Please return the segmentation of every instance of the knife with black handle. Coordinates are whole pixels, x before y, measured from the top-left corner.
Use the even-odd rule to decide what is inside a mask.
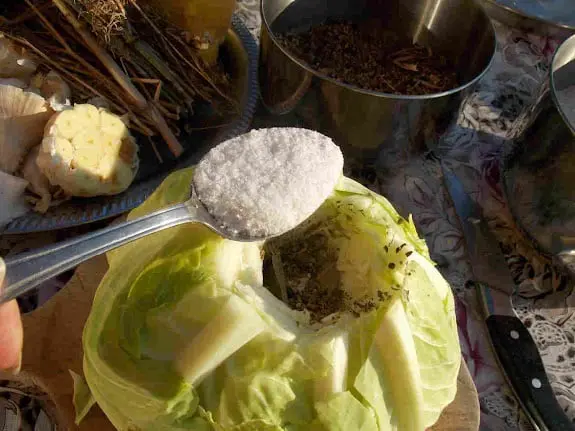
[[[443,171],[446,185],[461,223],[474,276],[474,281],[485,316],[485,321],[491,344],[504,375],[533,426],[540,431],[560,431],[575,430],[575,426],[558,403],[547,376],[544,365],[535,342],[513,309],[511,299],[516,287],[499,245],[483,218],[481,209],[467,194],[458,178],[444,166]]]

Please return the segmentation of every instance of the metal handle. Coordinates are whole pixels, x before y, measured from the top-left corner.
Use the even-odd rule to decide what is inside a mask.
[[[186,203],[182,203],[156,212],[134,220],[115,225],[52,245],[10,257],[5,260],[6,268],[6,274],[0,294],[0,304],[16,298],[28,292],[47,280],[75,267],[85,261],[96,256],[152,233],[178,225],[196,220],[193,208]]]
[[[539,431],[574,431],[575,427],[558,402],[548,379],[543,362],[534,341],[529,332],[517,317],[511,316],[492,315],[487,318],[486,322],[493,347],[507,379],[529,418]]]

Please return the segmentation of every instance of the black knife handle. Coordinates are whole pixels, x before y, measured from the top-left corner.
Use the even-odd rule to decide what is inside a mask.
[[[575,430],[575,426],[567,416],[557,401],[545,371],[544,365],[535,342],[528,331],[519,318],[511,316],[492,315],[487,318],[486,322],[493,347],[504,372],[526,412],[541,431],[560,431]]]

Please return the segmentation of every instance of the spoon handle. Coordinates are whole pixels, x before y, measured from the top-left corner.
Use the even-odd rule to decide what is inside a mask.
[[[49,279],[77,266],[87,260],[149,234],[188,222],[196,221],[195,210],[186,203],[182,203],[133,220],[115,225],[48,246],[6,258],[6,275],[0,290],[0,304],[16,298],[28,292]]]

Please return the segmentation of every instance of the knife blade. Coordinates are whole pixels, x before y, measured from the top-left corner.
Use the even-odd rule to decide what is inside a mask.
[[[552,389],[536,344],[529,332],[515,313],[511,299],[516,287],[498,242],[491,232],[483,216],[481,208],[473,201],[465,191],[462,184],[455,174],[443,165],[444,180],[462,227],[479,300],[482,305],[492,348],[502,371],[529,420],[539,431],[556,430],[575,430],[574,426],[559,404]]]

